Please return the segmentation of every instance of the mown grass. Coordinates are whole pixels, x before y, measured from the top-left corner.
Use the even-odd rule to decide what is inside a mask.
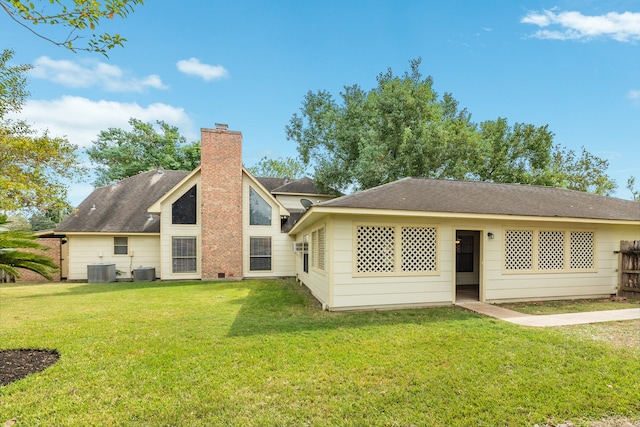
[[[548,328],[526,328],[452,308],[348,313],[323,313],[307,292],[293,281],[274,281],[83,284],[12,285],[0,287],[0,348],[55,348],[62,354],[59,362],[42,372],[0,388],[0,423],[16,417],[16,426],[144,426],[179,425],[290,426],[523,426],[571,420],[578,425],[613,416],[640,421],[640,386],[635,373],[640,372],[640,356],[637,351],[621,351],[605,342]]]
[[[500,304],[503,307],[526,314],[542,315],[570,313],[594,311],[615,310],[621,309],[636,308],[640,309],[640,300],[636,299],[614,300],[607,298],[603,299],[590,299],[562,300],[530,302],[520,302]]]

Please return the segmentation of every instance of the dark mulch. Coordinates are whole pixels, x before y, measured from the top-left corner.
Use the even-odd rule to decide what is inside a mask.
[[[0,350],[0,386],[6,385],[23,378],[32,373],[39,372],[56,363],[60,356],[58,352],[54,350],[26,349],[13,349],[9,350]]]

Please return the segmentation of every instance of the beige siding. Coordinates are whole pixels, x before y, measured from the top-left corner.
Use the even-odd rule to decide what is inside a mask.
[[[112,263],[116,265],[116,270],[123,273],[118,275],[116,279],[130,279],[132,269],[139,267],[152,267],[156,269],[156,275],[159,276],[160,268],[159,236],[129,235],[120,234],[116,235],[68,235],[69,255],[70,262],[68,280],[81,281],[87,281],[87,265],[97,263]],[[114,239],[116,237],[128,237],[128,255],[114,255]]]
[[[442,267],[451,263],[451,255],[439,249],[438,253],[440,273],[436,275],[406,275],[354,277],[353,256],[353,229],[355,221],[348,217],[337,217],[332,221],[333,229],[334,258],[333,283],[333,300],[330,308],[334,310],[361,307],[373,307],[407,305],[437,305],[452,301],[452,281],[451,270],[442,271]],[[438,225],[438,239],[441,247],[452,244],[450,229],[429,221],[428,226]],[[394,225],[403,222],[398,220],[390,222],[383,218],[373,219],[376,223]],[[414,226],[416,222],[412,220],[409,225]]]
[[[308,235],[309,241],[309,265],[308,272],[304,273],[303,264],[304,260],[303,253],[296,253],[296,265],[297,277],[325,307],[332,307],[331,282],[331,273],[336,259],[341,257],[340,253],[336,254],[336,240],[330,237],[332,234],[333,223],[322,221],[313,224],[297,235],[296,242],[303,243],[305,235]],[[325,270],[321,271],[312,267],[313,248],[312,235],[312,231],[321,227],[325,227],[326,238],[325,257],[326,261]]]
[[[504,237],[502,224],[493,224],[492,229],[496,239],[487,241],[486,248],[486,280],[485,299],[490,302],[520,300],[578,298],[603,296],[616,293],[618,256],[614,251],[619,249],[619,240],[632,240],[640,238],[640,228],[633,226],[570,224],[528,223],[526,224],[507,224],[511,228],[525,227],[550,228],[564,230],[593,230],[596,234],[596,267],[594,272],[567,272],[551,273],[547,272],[525,273],[506,273],[503,269],[503,255]]]
[[[271,195],[263,190],[260,186],[256,185],[246,174],[243,174],[243,273],[244,277],[291,277],[295,276],[295,255],[292,248],[295,240],[287,234],[281,232],[280,212],[280,208]],[[250,237],[271,237],[272,249],[271,270],[267,271],[250,271]],[[272,208],[272,221],[270,226],[260,226],[250,225],[249,217],[250,213],[249,202],[249,190],[251,186]]]
[[[161,264],[160,268],[162,280],[176,280],[201,279],[201,253],[200,249],[201,229],[201,214],[202,196],[200,174],[196,174],[184,183],[166,199],[161,203],[161,237],[160,242]],[[172,268],[172,243],[173,237],[195,237],[197,241],[197,271],[190,273],[173,273]],[[197,185],[197,217],[195,225],[176,225],[172,224],[172,204],[195,185]]]
[[[365,217],[333,214],[324,218],[327,228],[329,261],[325,275],[312,270],[307,274],[302,272],[302,254],[297,256],[297,266],[298,276],[319,300],[333,310],[363,308],[450,304],[454,302],[456,285],[455,264],[455,240],[456,230],[480,231],[477,259],[479,266],[480,300],[491,302],[501,301],[597,297],[616,293],[618,255],[614,253],[619,247],[620,240],[640,240],[640,227],[608,224],[515,221],[508,223],[495,220],[474,220],[441,218],[391,217]],[[422,223],[426,226],[438,226],[438,272],[422,275],[394,274],[355,274],[354,269],[354,227],[363,221],[382,224],[415,226]],[[529,228],[565,231],[593,231],[595,235],[595,268],[589,271],[574,271],[550,272],[546,271],[526,272],[504,271],[504,228]],[[318,225],[314,223],[295,231],[298,243]],[[494,235],[493,239],[488,238],[489,231]]]

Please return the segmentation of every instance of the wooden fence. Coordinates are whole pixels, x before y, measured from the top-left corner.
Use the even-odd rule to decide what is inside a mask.
[[[618,275],[619,277],[618,286],[618,296],[640,298],[640,240],[635,241],[621,241],[620,243]]]

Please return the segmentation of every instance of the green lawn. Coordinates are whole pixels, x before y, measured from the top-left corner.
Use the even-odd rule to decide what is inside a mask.
[[[323,313],[304,289],[291,281],[275,281],[83,284],[7,285],[0,286],[0,348],[56,348],[62,356],[56,365],[0,389],[0,424],[16,417],[16,426],[192,426],[215,425],[255,426],[530,426],[571,421],[577,425],[588,425],[591,420],[618,418],[640,421],[640,353],[583,335],[550,328],[526,328],[453,308],[349,313]]]

